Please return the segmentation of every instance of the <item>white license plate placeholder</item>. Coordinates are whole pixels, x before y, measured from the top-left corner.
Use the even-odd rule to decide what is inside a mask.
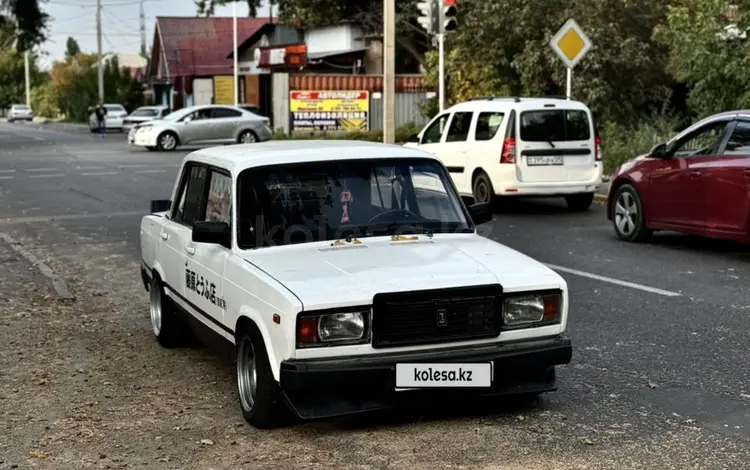
[[[491,386],[493,378],[493,365],[490,361],[482,363],[402,363],[396,364],[396,391],[443,388],[486,388]]]
[[[527,156],[527,166],[556,166],[563,165],[564,161],[563,156],[559,155],[555,155],[551,156]]]

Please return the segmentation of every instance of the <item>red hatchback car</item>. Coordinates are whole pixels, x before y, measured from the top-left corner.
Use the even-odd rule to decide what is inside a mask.
[[[612,222],[618,239],[634,242],[644,241],[656,230],[666,230],[750,243],[750,110],[719,113],[697,122],[666,143],[657,145],[646,155],[639,156],[617,168],[612,180],[608,197],[607,217]]]

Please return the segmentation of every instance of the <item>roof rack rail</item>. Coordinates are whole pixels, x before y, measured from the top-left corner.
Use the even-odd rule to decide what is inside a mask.
[[[515,96],[483,96],[479,97],[474,97],[469,99],[469,101],[482,100],[512,100],[515,102],[520,102],[520,98]]]

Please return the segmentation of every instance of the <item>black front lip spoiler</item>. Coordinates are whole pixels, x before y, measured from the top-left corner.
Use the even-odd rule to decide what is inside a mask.
[[[467,393],[483,396],[536,393],[557,390],[555,366],[570,363],[572,358],[572,342],[564,336],[469,348],[456,348],[404,353],[393,353],[343,358],[286,360],[281,363],[280,384],[290,406],[299,417],[307,419],[326,418],[397,407],[402,404],[423,402],[424,398],[459,394],[465,397]],[[492,362],[495,380],[489,389],[432,389],[413,391],[395,391],[395,373],[396,363],[481,363]]]

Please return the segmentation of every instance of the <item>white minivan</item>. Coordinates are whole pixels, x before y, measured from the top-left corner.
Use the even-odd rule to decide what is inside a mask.
[[[579,101],[553,97],[528,98],[510,97],[494,98],[481,98],[456,104],[435,116],[420,133],[412,137],[405,146],[418,148],[435,154],[448,169],[460,194],[473,197],[476,202],[498,202],[502,198],[523,196],[530,197],[564,197],[572,210],[588,210],[602,179],[602,155],[592,112],[586,105]]]

